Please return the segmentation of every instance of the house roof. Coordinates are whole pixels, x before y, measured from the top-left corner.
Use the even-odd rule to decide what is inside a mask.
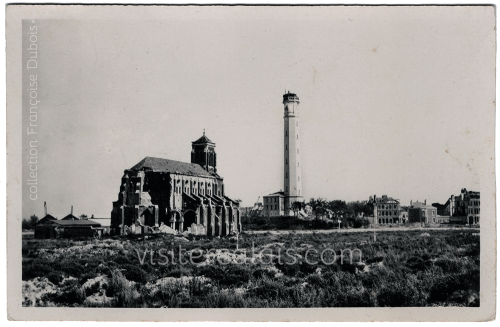
[[[168,159],[159,158],[153,157],[146,157],[129,170],[138,171],[147,168],[152,170],[155,172],[165,172],[174,173],[193,176],[212,177],[220,178],[218,174],[209,172],[204,169],[198,164],[181,162]]]
[[[202,134],[204,135],[195,141],[191,143],[194,144],[203,144],[207,143],[216,144],[210,140],[205,134]]]
[[[101,224],[91,220],[57,220],[53,221],[50,221],[49,224],[53,224],[63,226],[84,226],[97,227],[101,227]]]
[[[61,219],[64,220],[79,220],[81,219],[71,214],[68,215]]]
[[[38,223],[46,223],[44,222],[52,220],[56,220],[58,219],[49,214],[48,214],[40,220],[39,219]]]
[[[280,196],[285,196],[285,193],[283,191],[279,191],[268,195],[263,196],[266,197],[279,195]]]
[[[387,204],[398,204],[400,203],[398,199],[393,198],[386,195],[383,195],[380,197],[373,196],[373,199],[370,195],[370,199],[372,200],[366,201],[366,203]]]

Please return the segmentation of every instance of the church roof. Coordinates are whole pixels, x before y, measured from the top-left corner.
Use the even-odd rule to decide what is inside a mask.
[[[129,170],[138,171],[144,168],[148,168],[156,172],[165,172],[174,173],[193,176],[212,177],[221,178],[215,173],[211,173],[202,168],[199,164],[181,162],[168,159],[159,158],[151,157],[146,157],[138,163]]]
[[[203,144],[207,143],[216,144],[210,140],[205,134],[202,134],[204,135],[195,141],[191,143],[194,144]]]

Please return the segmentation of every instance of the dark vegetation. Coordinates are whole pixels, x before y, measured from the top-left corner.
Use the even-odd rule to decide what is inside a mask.
[[[319,230],[345,228],[364,228],[369,227],[369,221],[365,218],[361,218],[355,217],[347,219],[341,219],[340,225],[337,220],[315,219],[311,219],[307,220],[291,216],[276,216],[270,217],[258,216],[250,217],[252,216],[242,217],[242,223],[245,227],[245,230]]]
[[[36,215],[33,215],[28,219],[23,218],[22,223],[22,229],[34,229],[39,219]]]
[[[314,265],[304,263],[291,265],[279,263],[275,257],[273,263],[221,264],[216,260],[208,264],[166,265],[150,264],[148,254],[145,264],[141,265],[136,252],[164,248],[171,251],[174,242],[174,254],[178,258],[178,244],[187,251],[194,249],[236,249],[236,239],[193,236],[180,237],[157,234],[145,239],[139,236],[117,237],[94,241],[24,240],[23,245],[22,278],[26,283],[40,277],[47,278],[58,290],[45,295],[35,303],[26,300],[22,305],[57,306],[166,307],[403,307],[428,306],[479,306],[479,235],[477,230],[447,230],[378,232],[374,242],[373,232],[343,233],[281,234],[241,234],[238,241],[239,249],[247,248],[247,257],[251,257],[252,244],[256,253],[267,246],[273,254],[292,248],[303,258],[308,248],[313,248],[320,252],[327,248],[333,249],[340,258],[333,264],[321,263],[319,255],[312,253],[308,260],[320,262]],[[344,253],[344,263],[340,264],[341,249],[361,249],[362,257],[354,256],[353,263]],[[97,294],[104,296],[110,301],[90,302],[89,297]],[[105,281],[101,283],[89,283],[102,275]],[[157,284],[161,279],[169,281],[161,285]],[[266,256],[265,261],[269,261],[272,256]]]

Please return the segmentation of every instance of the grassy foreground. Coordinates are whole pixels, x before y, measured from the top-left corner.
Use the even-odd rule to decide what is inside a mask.
[[[443,306],[479,306],[479,230],[422,231],[410,230],[405,231],[378,232],[374,242],[372,233],[299,234],[275,235],[265,234],[223,238],[193,236],[151,235],[145,238],[119,237],[90,241],[50,240],[23,240],[22,278],[23,282],[23,306],[131,307],[382,307]],[[179,264],[179,245],[183,246],[180,260],[187,261],[193,256],[193,263]],[[347,249],[355,249],[351,264]],[[161,248],[169,263],[159,254]],[[205,250],[202,257],[195,249]],[[316,264],[305,263],[306,253],[308,261]],[[235,253],[237,242],[240,250]],[[151,250],[154,258],[151,264]],[[324,254],[322,263],[320,252]],[[172,255],[176,263],[172,264]]]

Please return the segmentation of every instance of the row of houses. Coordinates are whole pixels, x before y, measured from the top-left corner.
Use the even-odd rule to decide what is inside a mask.
[[[467,191],[464,187],[459,195],[451,195],[445,204],[435,203],[428,206],[425,199],[424,202],[415,201],[417,202],[410,201],[410,206],[402,206],[399,200],[383,195],[379,197],[371,195],[366,203],[373,206],[373,216],[369,218],[373,224],[415,223],[430,224],[479,224],[480,212],[480,192],[472,191]]]

